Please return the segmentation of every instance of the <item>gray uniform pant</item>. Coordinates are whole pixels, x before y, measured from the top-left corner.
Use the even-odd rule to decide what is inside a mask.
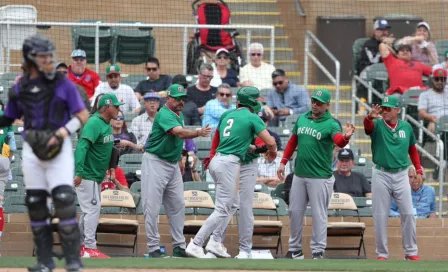
[[[232,155],[222,155],[218,153],[211,161],[209,166],[210,172],[215,182],[216,193],[215,208],[212,214],[208,217],[199,231],[196,235],[193,242],[197,245],[202,247],[204,243],[209,237],[212,232],[222,225],[225,227],[229,220],[228,218],[232,216],[235,210],[233,207],[234,203],[237,202],[238,192],[238,183],[240,168],[239,157]]]
[[[254,159],[251,163],[247,164],[241,165],[240,170],[239,193],[233,204],[230,212],[231,212],[226,221],[213,232],[213,239],[224,244],[226,233],[226,229],[236,211],[239,207],[238,227],[239,241],[239,250],[250,253],[252,248],[252,241],[254,222],[254,217],[252,208],[253,206],[253,196],[258,170],[258,166],[257,159]]]
[[[156,155],[145,152],[142,159],[141,174],[141,198],[143,211],[145,219],[145,227],[147,239],[147,246],[150,253],[160,248],[160,235],[158,229],[158,217],[162,203],[168,216],[170,226],[170,230],[173,241],[173,248],[177,247],[186,248],[185,239],[183,233],[185,217],[184,187],[180,169],[178,163],[170,163],[157,157]]]
[[[83,179],[80,185],[76,188],[76,192],[79,204],[82,212],[80,217],[79,224],[80,231],[81,245],[85,245],[86,248],[93,249],[97,249],[96,241],[95,237],[99,219],[101,208],[100,187],[98,183],[91,180],[85,180]],[[93,200],[96,200],[96,205],[92,204]]]
[[[310,245],[312,253],[320,252],[324,252],[327,244],[327,228],[328,218],[327,214],[329,202],[333,191],[334,180],[335,182],[334,176],[327,179],[305,178],[294,175],[291,188],[290,195],[289,213],[290,217],[290,228],[289,251],[295,251],[302,250],[302,240],[303,220],[308,203],[310,203],[312,211],[312,232]]]
[[[3,157],[0,156],[0,208],[4,207],[3,206],[4,198],[4,194],[7,182],[8,182],[8,178],[10,166],[10,162],[9,158]]]
[[[388,258],[387,235],[387,228],[390,211],[392,197],[394,198],[400,211],[402,230],[402,245],[406,255],[417,255],[418,253],[416,234],[416,221],[413,212],[413,207],[411,191],[407,169],[396,173],[388,173],[374,168],[372,179],[372,202],[374,225],[375,234],[376,252],[378,257],[383,257]]]

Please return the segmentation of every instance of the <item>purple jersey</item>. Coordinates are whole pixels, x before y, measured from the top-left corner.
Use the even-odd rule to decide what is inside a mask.
[[[192,139],[185,139],[184,142],[184,147],[183,149],[189,152],[193,152],[196,153],[197,151],[195,143]]]
[[[65,77],[56,82],[53,98],[46,102],[38,100],[32,102],[24,103],[19,97],[19,83],[14,86],[14,91],[17,98],[8,100],[4,114],[7,117],[14,119],[19,119],[24,115],[24,128],[42,129],[46,129],[50,128],[56,130],[65,125],[71,118],[71,116],[87,108],[86,107],[75,85],[68,79]],[[31,92],[36,94],[40,91],[38,86],[42,86],[42,78],[28,81],[28,86],[31,86]],[[48,122],[47,127],[45,127],[45,122]]]

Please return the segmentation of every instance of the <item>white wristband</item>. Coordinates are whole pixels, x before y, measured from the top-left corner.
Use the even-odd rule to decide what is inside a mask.
[[[79,130],[82,126],[82,124],[79,118],[75,116],[67,123],[66,123],[65,127],[69,134],[72,134]]]

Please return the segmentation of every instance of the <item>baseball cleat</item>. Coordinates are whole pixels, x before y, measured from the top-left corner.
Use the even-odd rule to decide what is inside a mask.
[[[238,255],[234,257],[236,258],[234,259],[252,259],[252,257],[251,253],[246,252],[244,251],[240,251]]]
[[[227,253],[224,247],[220,242],[216,242],[213,238],[210,238],[208,243],[207,244],[206,249],[207,251],[212,253],[218,257],[224,258],[228,258],[232,257]]]
[[[288,251],[286,255],[285,256],[286,259],[304,259],[304,256],[302,250],[297,250],[299,251]]]
[[[196,258],[203,258],[205,255],[203,248],[199,246],[194,244],[193,239],[191,239],[190,242],[187,247],[185,251],[189,256]]]
[[[323,252],[314,252],[316,253],[312,253],[312,259],[324,259]]]
[[[158,250],[155,250],[151,252],[149,252],[148,257],[151,258],[169,258],[169,256],[165,255],[167,254],[161,252],[160,249],[156,249]]]
[[[406,255],[405,258],[405,260],[417,261],[421,261],[420,257],[417,255]]]
[[[213,259],[217,259],[217,256],[210,252],[207,252],[203,258]]]
[[[377,257],[377,260],[380,261],[385,261],[388,259],[384,257]]]
[[[180,247],[175,247],[173,250],[172,258],[187,258],[190,257],[186,254],[185,249],[184,249]]]
[[[48,265],[48,266],[41,263],[37,263],[37,264],[33,266],[28,268],[28,271],[31,272],[52,272],[54,267],[55,267],[53,263],[53,265]]]

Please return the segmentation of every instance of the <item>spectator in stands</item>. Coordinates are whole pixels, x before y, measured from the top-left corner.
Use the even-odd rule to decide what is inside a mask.
[[[442,68],[434,70],[431,78],[432,82],[432,89],[426,91],[420,94],[418,103],[419,117],[424,120],[427,125],[428,130],[434,133],[435,131],[435,125],[439,118],[445,115],[448,115],[448,91],[445,91],[445,89],[447,78],[447,70]]]
[[[258,114],[258,115],[265,123],[267,127],[269,125],[269,121],[273,118],[273,115],[269,113],[268,109],[270,109],[267,107],[263,107],[261,111]],[[278,151],[280,152],[283,150],[280,136],[275,132],[268,128],[267,129],[270,135],[275,139]],[[255,145],[258,146],[262,146],[265,144],[264,143],[261,139],[257,137],[255,141]]]
[[[96,96],[102,93],[114,93],[120,102],[126,103],[119,108],[125,113],[138,113],[141,106],[132,88],[125,84],[121,84],[121,79],[120,68],[117,64],[106,66],[106,76],[107,82],[103,82],[95,89],[95,93],[92,99],[92,106]]]
[[[262,89],[270,89],[272,85],[271,76],[275,69],[273,65],[263,62],[263,58],[264,50],[263,45],[259,43],[252,43],[249,48],[250,59],[250,63],[249,63],[240,69],[240,81],[242,86],[254,86],[261,90]]]
[[[72,64],[68,68],[68,78],[77,85],[81,85],[84,89],[89,99],[92,99],[93,95],[94,95],[95,89],[99,84],[101,80],[98,74],[94,71],[87,68],[86,51],[79,49],[77,49],[72,52],[71,58],[72,56]]]
[[[197,149],[195,144],[192,139],[185,139],[182,154],[181,164],[180,168],[183,169],[182,177],[184,182],[193,181],[201,181],[199,174],[201,165],[199,160],[196,155]]]
[[[135,136],[137,140],[137,144],[144,147],[147,141],[148,137],[151,133],[154,120],[157,114],[160,103],[160,96],[156,93],[146,93],[143,98],[144,100],[144,104],[145,112],[142,114],[136,117],[132,120],[131,131]]]
[[[284,182],[278,178],[276,173],[279,166],[282,158],[281,156],[277,156],[275,160],[270,161],[266,153],[258,159],[258,168],[257,183],[265,184],[271,190],[275,190],[277,185]],[[285,175],[289,175],[290,171],[290,166],[288,161],[285,167]]]
[[[353,153],[351,149],[343,148],[338,151],[338,158],[337,169],[334,173],[335,180],[334,187],[334,192],[343,193],[348,194],[353,197],[372,197],[371,186],[364,175],[360,173],[352,171],[352,168],[355,166]]]
[[[230,54],[228,50],[224,48],[221,48],[216,51],[214,63],[213,62],[214,70],[214,76],[211,82],[211,86],[217,87],[222,84],[225,83],[233,87],[237,87],[239,81],[237,72],[229,67],[230,61]]]
[[[145,64],[145,70],[148,76],[147,80],[142,80],[144,81],[139,82],[135,89],[136,94],[139,100],[142,100],[144,95],[148,92],[163,92],[162,94],[160,93],[161,97],[164,97],[163,93],[165,92],[172,83],[172,78],[168,75],[160,75],[160,63],[158,59],[154,57],[149,57]]]
[[[396,57],[394,56],[395,52],[392,47],[393,39],[384,39],[382,43],[379,46],[379,50],[383,61],[387,69],[390,83],[390,87],[387,91],[387,94],[390,95],[395,93],[402,94],[408,89],[413,88],[426,89],[422,80],[422,76],[429,76],[432,71],[432,67],[428,66],[416,61],[412,61],[412,46],[405,41],[407,40],[400,40],[395,43],[396,52]],[[422,39],[421,35],[414,38],[417,39]]]
[[[75,84],[86,106],[86,107],[89,111],[91,110],[90,101],[85,90],[81,85],[77,84]],[[68,71],[68,66],[63,62],[61,62],[56,64],[56,70],[66,75],[67,77]]]
[[[415,166],[411,165],[408,171],[409,181],[411,189],[412,198],[414,214],[417,218],[436,218],[436,202],[435,191],[433,187],[428,185],[424,185],[423,182],[418,182],[416,176],[416,171]],[[390,217],[396,217],[400,216],[400,212],[396,203],[393,198],[391,204]]]
[[[424,22],[421,22],[417,24],[416,30],[415,37],[410,37],[406,38],[408,44],[412,44],[412,60],[421,62],[426,65],[430,65],[431,66],[439,63],[439,60],[436,48],[434,44],[430,39],[431,34],[430,31],[430,27],[428,23]]]
[[[444,56],[445,58],[443,62],[440,63],[433,66],[433,71],[437,69],[442,68],[447,70],[448,68],[448,48],[446,51],[445,49]]]
[[[272,85],[276,88],[268,93],[267,105],[271,108],[275,115],[275,117],[270,123],[271,126],[278,126],[280,120],[283,121],[287,118],[285,117],[295,114],[299,114],[303,113],[307,111],[311,108],[311,101],[308,93],[305,89],[298,86],[289,81],[284,70],[280,69],[276,69],[272,74]]]
[[[221,115],[225,112],[231,109],[235,109],[235,104],[232,104],[232,92],[231,88],[227,83],[223,83],[218,87],[218,91],[216,95],[216,98],[211,100],[206,103],[202,122],[202,126],[209,125],[212,129],[216,128],[219,122]]]
[[[113,190],[117,189],[116,183],[120,184],[121,186],[125,188],[129,188],[128,181],[127,183],[126,177],[122,168],[118,166],[115,170],[115,180],[111,180],[112,177],[110,173],[110,170],[107,170],[105,177],[101,185],[101,191],[103,191],[107,189],[111,189]]]
[[[99,101],[104,94],[99,94],[94,100],[93,106],[91,108],[90,113],[91,115],[97,112],[98,108],[98,105]]]
[[[182,85],[186,90],[188,87],[188,82],[185,76],[180,74],[178,74],[174,76],[172,80],[172,84],[178,84]]]
[[[143,152],[143,146],[137,145],[136,137],[132,133],[128,132],[126,124],[124,120],[124,113],[120,110],[118,114],[117,119],[112,119],[110,123],[112,127],[114,140],[120,140],[119,147],[120,155],[131,153],[135,153],[135,151]]]

